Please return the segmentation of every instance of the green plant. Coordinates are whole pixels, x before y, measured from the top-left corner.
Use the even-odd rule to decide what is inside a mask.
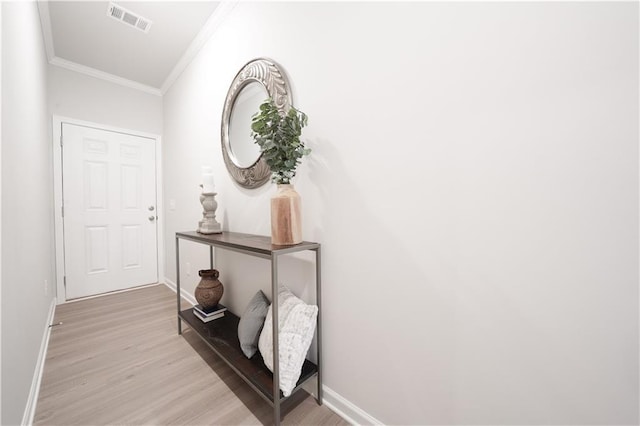
[[[301,158],[311,152],[300,139],[302,128],[307,125],[308,118],[306,114],[292,107],[282,116],[271,97],[260,105],[260,110],[252,117],[251,134],[256,144],[258,144],[265,160],[272,173],[272,181],[278,184],[288,184],[295,175],[297,166],[301,163]]]

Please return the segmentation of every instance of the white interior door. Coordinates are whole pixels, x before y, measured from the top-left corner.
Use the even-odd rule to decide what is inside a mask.
[[[155,140],[116,132],[63,123],[62,128],[64,256],[67,300],[92,295],[158,282],[157,259],[156,185]]]

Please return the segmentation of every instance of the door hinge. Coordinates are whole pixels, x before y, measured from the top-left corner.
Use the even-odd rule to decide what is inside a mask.
[[[62,148],[63,144],[63,136],[61,133],[60,138],[60,145]]]
[[[66,291],[67,282],[66,279],[66,276],[63,276],[63,285]]]

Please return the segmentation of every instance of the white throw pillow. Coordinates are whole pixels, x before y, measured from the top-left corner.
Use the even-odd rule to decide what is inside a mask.
[[[289,396],[296,385],[301,373],[302,367],[311,343],[315,330],[318,307],[314,305],[308,305],[297,297],[285,286],[280,285],[278,295],[279,337],[280,387],[285,397]],[[273,348],[272,303],[269,307],[262,331],[260,335],[258,346],[266,366],[273,372]]]

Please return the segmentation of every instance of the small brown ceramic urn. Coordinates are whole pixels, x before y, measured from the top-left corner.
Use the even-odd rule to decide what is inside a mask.
[[[224,289],[222,284],[218,279],[219,275],[219,271],[215,269],[207,269],[205,270],[200,270],[199,275],[201,279],[195,290],[195,297],[198,303],[205,309],[211,308],[218,304],[223,294]]]

